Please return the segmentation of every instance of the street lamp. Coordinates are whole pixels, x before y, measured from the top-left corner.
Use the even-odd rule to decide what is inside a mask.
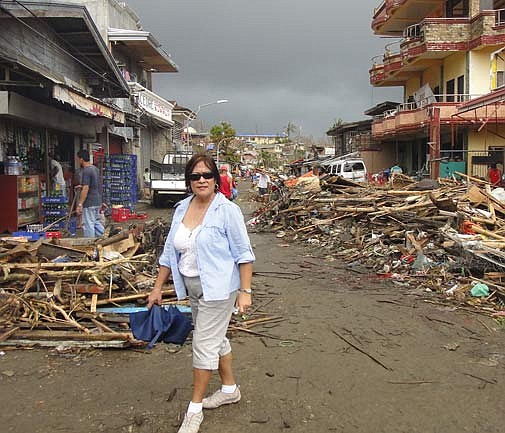
[[[222,138],[218,140],[217,146],[216,163],[216,164],[219,170],[219,163],[220,145],[221,143],[224,139],[225,132],[223,127],[222,134]]]
[[[230,101],[226,99],[221,99],[219,100],[218,100],[199,105],[198,106],[196,111],[187,122],[186,131],[188,139],[188,145],[191,145],[190,140],[190,133],[189,128],[192,121],[196,119],[201,109],[209,106],[212,105],[227,103]]]

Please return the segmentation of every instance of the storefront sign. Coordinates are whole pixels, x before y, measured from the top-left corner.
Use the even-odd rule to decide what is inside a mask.
[[[169,124],[169,125],[173,125],[172,116],[172,112],[174,105],[137,83],[129,83],[133,93],[136,97],[137,104],[150,115],[159,120]]]
[[[62,86],[56,85],[53,88],[53,98],[65,103],[67,103],[76,108],[92,115],[108,118],[119,123],[124,123],[125,119],[125,116],[123,112],[116,110],[97,101],[96,99],[88,98]]]

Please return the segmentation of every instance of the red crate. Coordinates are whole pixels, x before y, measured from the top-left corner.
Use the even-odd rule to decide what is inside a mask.
[[[62,236],[60,231],[47,231],[46,230],[45,235],[47,239],[55,238],[60,239]]]
[[[130,211],[128,208],[112,208],[112,212],[111,217],[114,222],[124,222],[128,220],[129,219]]]

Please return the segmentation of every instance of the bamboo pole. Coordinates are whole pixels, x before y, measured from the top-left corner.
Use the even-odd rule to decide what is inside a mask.
[[[39,268],[39,266],[41,270],[51,269],[55,269],[67,267],[72,268],[85,268],[89,267],[102,269],[108,267],[138,259],[147,256],[147,254],[143,254],[130,258],[120,258],[109,261],[100,262],[92,261],[80,262],[42,263],[8,263],[3,265],[4,269],[26,269]]]
[[[131,301],[140,299],[144,299],[148,297],[150,293],[143,293],[141,294],[130,295],[113,298],[104,299],[96,301],[96,305],[103,305],[111,303],[119,303],[127,301]],[[162,290],[162,295],[175,295],[175,289]],[[88,300],[83,303],[87,306],[91,306],[91,302],[92,301]]]

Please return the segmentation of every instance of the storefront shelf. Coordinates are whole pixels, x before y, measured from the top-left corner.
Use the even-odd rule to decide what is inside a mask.
[[[39,177],[36,175],[0,175],[0,185],[2,185],[2,212],[0,212],[0,233],[7,232],[15,232],[21,227],[27,224],[41,222],[40,201],[40,190]]]

